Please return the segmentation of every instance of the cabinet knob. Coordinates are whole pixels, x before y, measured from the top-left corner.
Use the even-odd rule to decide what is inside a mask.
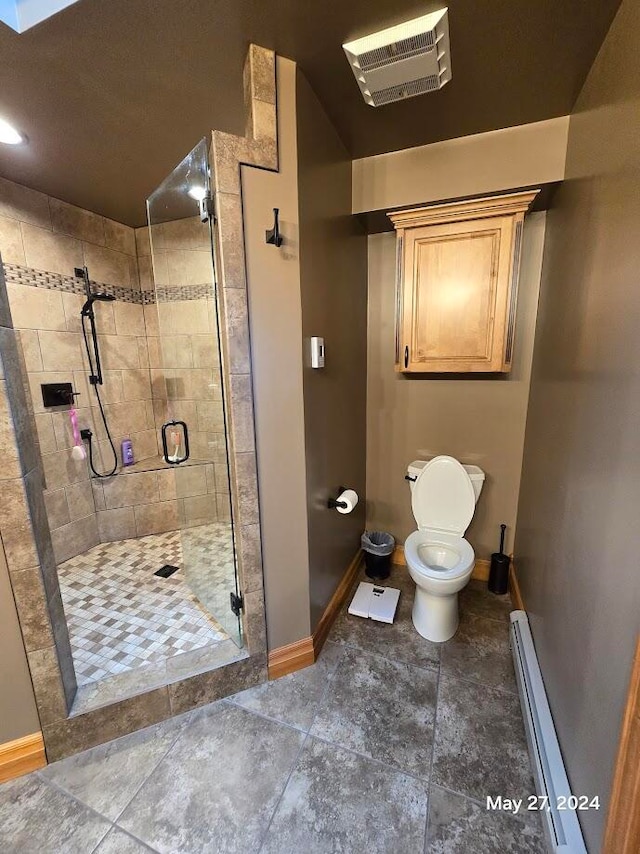
[[[405,346],[404,357],[404,367],[406,368],[408,367],[409,357],[409,350],[408,346]]]

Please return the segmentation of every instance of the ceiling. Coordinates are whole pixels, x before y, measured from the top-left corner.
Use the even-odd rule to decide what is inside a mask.
[[[144,199],[196,142],[212,128],[242,133],[242,69],[248,43],[254,42],[298,61],[353,158],[568,114],[621,0],[448,0],[453,78],[441,91],[376,109],[365,105],[341,47],[342,42],[440,8],[442,2],[407,0],[117,0],[82,0],[20,36],[0,23],[0,114],[29,136],[29,144],[14,149],[0,145],[0,175],[131,225],[144,224]]]

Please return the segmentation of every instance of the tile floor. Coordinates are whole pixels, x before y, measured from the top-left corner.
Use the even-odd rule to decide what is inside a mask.
[[[218,588],[224,588],[224,603],[227,607],[231,582],[226,579],[233,574],[233,546],[229,523],[211,523],[197,528],[102,544],[58,566],[58,574],[78,684],[84,685],[165,659],[224,641],[229,636],[207,610],[207,604],[216,614]],[[165,564],[177,565],[180,569],[168,578],[160,578],[153,573]],[[189,574],[196,574],[197,585]],[[185,574],[185,557],[189,568]]]
[[[486,795],[523,796],[534,790],[508,645],[508,599],[495,598],[474,582],[461,596],[461,627],[454,640],[442,645],[429,644],[413,631],[410,619],[412,588],[405,570],[395,569],[389,583],[402,588],[397,623],[389,627],[340,614],[317,665],[70,758],[0,787],[0,850],[44,854],[139,854],[150,851],[187,854],[191,852],[295,854],[321,852],[403,854],[533,854],[545,851],[537,815],[512,818],[485,811]]]

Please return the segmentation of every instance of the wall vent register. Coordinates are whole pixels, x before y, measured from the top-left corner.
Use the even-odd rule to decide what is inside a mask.
[[[343,44],[343,48],[366,103],[376,107],[440,89],[452,78],[447,7],[435,12]]]
[[[77,0],[0,0],[0,20],[17,32],[22,33],[77,2]]]

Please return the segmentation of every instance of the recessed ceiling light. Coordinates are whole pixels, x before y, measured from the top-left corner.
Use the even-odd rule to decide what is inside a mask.
[[[0,117],[0,143],[12,145],[17,145],[22,143],[25,141],[25,137],[21,134],[11,125]]]

